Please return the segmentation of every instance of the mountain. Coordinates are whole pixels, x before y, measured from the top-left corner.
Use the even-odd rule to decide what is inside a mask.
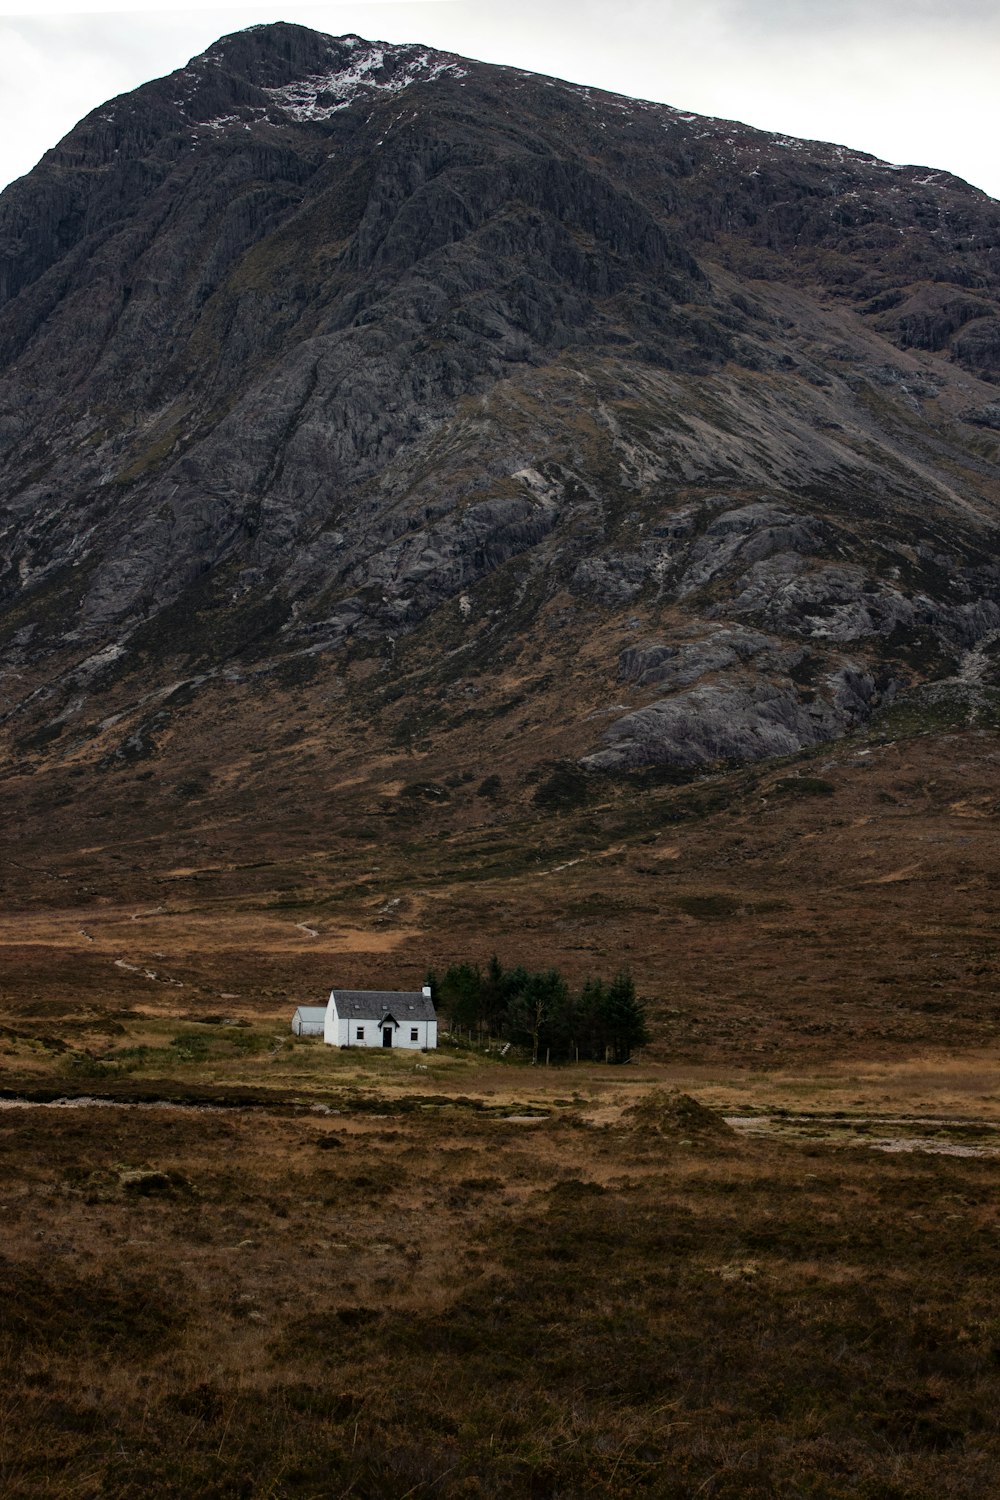
[[[1000,207],[956,179],[413,47],[389,47],[278,24],[228,36],[180,71],[96,110],[0,200],[0,431],[3,443],[2,590],[8,726],[72,736],[114,679],[151,689],[162,677],[297,660],[335,670],[346,653],[432,645],[436,685],[477,680],[541,629],[559,631],[563,665],[602,645],[578,707],[592,713],[625,696],[632,710],[603,736],[564,726],[592,765],[699,764],[779,753],[844,732],[908,686],[926,679],[986,680],[1000,609],[996,552]]]
[[[195,868],[203,845],[223,859],[338,839],[346,869],[386,843],[464,834],[805,753],[847,738],[995,725],[1000,701],[1000,205],[955,177],[434,51],[271,24],[225,37],[183,69],[96,109],[0,200],[0,766],[13,839],[8,891],[19,894],[18,852],[45,892],[153,893],[164,868]]]

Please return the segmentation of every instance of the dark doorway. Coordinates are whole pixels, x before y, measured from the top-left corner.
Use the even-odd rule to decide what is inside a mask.
[[[392,1029],[389,1025],[383,1028],[382,1035],[382,1043],[383,1047],[392,1047],[393,1043],[392,1037],[393,1037]]]

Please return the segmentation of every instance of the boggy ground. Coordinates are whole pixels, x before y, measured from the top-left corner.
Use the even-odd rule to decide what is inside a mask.
[[[0,1491],[19,1500],[72,1497],[448,1497],[815,1496],[896,1500],[993,1496],[1000,1454],[993,1415],[1000,1397],[1000,1295],[994,1275],[1000,1156],[888,1155],[834,1141],[739,1135],[696,1099],[615,1069],[509,1070],[494,1062],[443,1056],[423,1075],[405,1058],[332,1063],[311,1107],[230,1108],[100,1105],[0,1108],[0,1158],[5,1204],[0,1272],[3,1374]],[[731,1100],[734,1079],[702,1077],[694,1091]],[[843,1076],[824,1096],[842,1103],[866,1081]],[[926,1104],[942,1081],[925,1074],[909,1101]],[[907,1080],[895,1074],[897,1114]]]

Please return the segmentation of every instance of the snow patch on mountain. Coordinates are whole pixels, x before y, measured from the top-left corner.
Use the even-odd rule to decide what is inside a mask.
[[[347,107],[359,96],[400,93],[413,83],[432,81],[445,75],[460,79],[467,76],[467,70],[445,55],[421,48],[387,48],[380,44],[364,44],[352,37],[353,54],[348,65],[310,76],[265,91],[279,108],[297,120],[322,120]]]

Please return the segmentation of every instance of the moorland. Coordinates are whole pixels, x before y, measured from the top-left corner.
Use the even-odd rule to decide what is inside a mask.
[[[476,788],[451,787],[447,813],[416,798],[401,819],[390,797],[362,787],[369,842],[317,817],[293,836],[262,810],[249,860],[224,819],[198,821],[198,806],[107,846],[77,824],[54,846],[51,819],[26,813],[4,859],[0,1138],[4,1200],[2,1486],[15,1496],[690,1496],[985,1497],[995,1490],[1000,1321],[994,1272],[1000,1157],[995,986],[995,738],[970,728],[894,739],[867,737],[774,767],[731,770],[680,785],[622,784],[546,807],[530,797],[473,824]],[[418,983],[428,965],[487,958],[493,947],[506,959],[559,965],[575,984],[625,958],[647,1003],[653,1039],[629,1065],[545,1067],[451,1043],[432,1055],[340,1053],[289,1033],[290,1011],[336,981],[373,986]]]

